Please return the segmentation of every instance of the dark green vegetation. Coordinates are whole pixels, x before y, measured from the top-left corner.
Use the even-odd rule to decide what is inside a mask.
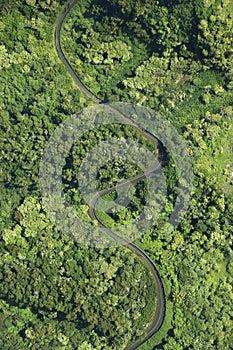
[[[230,70],[230,61],[232,61],[232,6],[231,1],[223,1],[223,6],[219,0],[211,1],[198,0],[162,1],[140,0],[134,1],[91,0],[87,1],[79,1],[71,12],[63,28],[62,45],[73,67],[77,71],[83,82],[98,96],[109,101],[123,100],[143,103],[149,99],[149,105],[157,108],[166,101],[173,90],[181,90],[180,86],[192,77],[197,71],[212,67],[216,69]]]
[[[156,286],[150,273],[140,261],[123,248],[101,251],[77,246],[54,228],[46,217],[40,204],[38,182],[38,173],[39,163],[45,143],[57,125],[72,113],[87,105],[85,97],[75,88],[69,76],[58,58],[54,47],[53,36],[56,17],[63,7],[55,2],[51,4],[45,2],[13,5],[5,1],[2,7],[1,40],[4,44],[1,48],[1,205],[1,281],[0,294],[2,299],[1,306],[1,349],[32,348],[41,348],[52,349],[64,347],[68,348],[119,348],[136,337],[142,335],[153,314],[156,304]],[[86,209],[78,207],[82,213]]]
[[[38,320],[37,327],[41,327],[41,320],[50,318],[54,321],[62,321],[67,329],[69,324],[77,327],[76,335],[71,337],[71,344],[76,348],[86,332],[90,332],[103,338],[102,342],[105,346],[114,347],[122,346],[122,340],[125,344],[131,339],[143,333],[142,327],[150,320],[151,310],[154,306],[156,295],[156,287],[150,274],[144,266],[129,252],[126,256],[124,248],[98,251],[90,248],[80,248],[73,241],[57,231],[44,214],[38,200],[34,197],[28,197],[15,214],[19,222],[13,230],[5,230],[2,236],[1,253],[1,275],[0,296],[11,305],[17,305],[21,307],[30,307],[37,316]],[[50,348],[53,344],[53,336],[46,344]],[[27,328],[22,328],[20,335],[28,332]],[[25,344],[29,344],[30,337],[26,337]]]
[[[127,125],[116,124],[97,128],[83,135],[82,139],[72,147],[66,160],[66,164],[64,168],[63,175],[64,190],[70,202],[78,213],[82,210],[82,215],[87,218],[88,207],[83,199],[79,189],[79,184],[80,174],[79,169],[85,156],[96,146],[102,141],[110,139],[113,140],[119,138],[125,137],[138,142],[143,147],[145,147],[155,155],[155,160],[158,155],[161,162],[165,166],[167,162],[162,155],[162,146],[160,156],[157,146],[152,141],[147,139],[131,126]],[[134,196],[126,208],[122,203],[122,210],[108,215],[100,211],[97,205],[98,215],[105,218],[110,226],[121,225],[135,219],[141,211],[146,200],[147,192],[146,180],[142,179],[135,184],[135,188],[127,191],[124,187],[119,194],[119,204],[124,202],[130,196]],[[116,159],[105,162],[106,154],[99,154],[100,163],[105,164],[98,170],[97,177],[96,190],[101,191],[117,185],[125,179],[130,179],[139,174],[142,174],[142,170],[138,165],[133,162]],[[91,182],[93,173],[95,175],[94,161],[85,172],[86,177],[85,182],[87,185]],[[118,195],[117,190],[105,195],[104,199],[108,201],[113,201],[117,199]],[[88,194],[88,188],[86,188],[84,193]],[[111,210],[111,204],[108,209]],[[128,147],[126,142],[125,147]],[[108,210],[105,206],[105,211]]]
[[[157,1],[141,0],[79,1],[67,21],[62,33],[63,47],[74,68],[88,87],[101,98],[114,101],[121,100],[140,103],[158,110],[173,123],[186,140],[193,161],[195,176],[195,186],[189,210],[180,226],[174,231],[166,224],[168,215],[172,210],[172,201],[169,197],[158,224],[148,232],[138,244],[149,254],[156,264],[164,282],[168,301],[166,317],[163,327],[142,349],[232,349],[232,244],[233,180],[232,137],[233,35],[232,0]],[[70,76],[57,57],[53,36],[56,19],[66,2],[26,0],[15,2],[1,0],[0,42],[1,82],[1,167],[0,171],[1,187],[0,216],[1,224],[1,325],[0,349],[123,349],[126,343],[142,333],[151,318],[155,303],[151,276],[136,258],[123,248],[109,251],[99,251],[77,246],[53,227],[41,208],[38,185],[38,167],[44,145],[58,124],[71,114],[87,105],[86,99],[72,83]],[[176,190],[176,175],[171,161],[164,170],[169,183],[169,196],[173,196]],[[77,195],[75,204],[84,215],[87,209]],[[64,169],[64,183],[69,177],[68,170]],[[113,176],[106,165],[108,180]],[[129,177],[132,169],[128,163],[127,169]],[[66,182],[68,195],[70,186]]]

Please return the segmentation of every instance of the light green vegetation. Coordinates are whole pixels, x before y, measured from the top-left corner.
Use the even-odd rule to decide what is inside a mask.
[[[62,46],[73,67],[90,90],[106,101],[119,101],[135,102],[154,109],[170,120],[184,138],[193,161],[195,180],[189,209],[180,225],[174,231],[167,222],[176,194],[176,173],[169,155],[163,169],[168,182],[168,198],[158,223],[137,242],[155,262],[165,287],[167,301],[166,316],[162,328],[140,349],[195,350],[231,349],[233,341],[232,316],[232,221],[233,203],[232,199],[233,169],[232,129],[233,45],[233,6],[231,0],[154,1],[146,0],[113,0],[89,1],[80,0],[72,10],[62,30]],[[0,243],[1,267],[0,272],[1,350],[26,349],[96,349],[124,349],[125,345],[143,333],[152,316],[156,303],[156,287],[150,274],[142,263],[125,248],[99,251],[76,245],[72,240],[58,232],[46,216],[41,204],[38,183],[38,170],[43,148],[56,126],[77,111],[88,105],[86,98],[74,84],[66,69],[59,60],[54,46],[54,32],[57,19],[66,1],[45,0],[1,1],[0,38],[0,77],[1,81],[0,110],[1,183],[0,218],[1,238]],[[76,187],[76,169],[84,155],[80,146],[76,144],[69,155],[75,162],[68,162],[62,174],[67,198],[83,218],[88,219],[87,208]],[[101,176],[115,183],[119,175],[107,164]],[[99,212],[99,217],[111,226],[114,218]],[[126,163],[125,167],[130,177],[137,168]],[[141,205],[146,191],[133,197]],[[124,222],[132,219],[133,211],[129,215],[118,218]],[[96,143],[96,133],[89,137],[91,147]],[[131,138],[140,139],[139,135],[130,132]],[[113,193],[105,195],[105,199],[115,198]],[[100,181],[100,189],[108,185]],[[152,151],[152,145],[145,144]]]

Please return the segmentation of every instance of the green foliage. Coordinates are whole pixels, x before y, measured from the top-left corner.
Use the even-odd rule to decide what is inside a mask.
[[[0,181],[2,186],[1,213],[1,218],[4,217],[4,222],[9,221],[20,200],[33,191],[38,191],[38,171],[40,159],[44,145],[57,125],[69,115],[85,105],[85,100],[80,93],[74,92],[71,84],[71,80],[61,63],[58,63],[57,56],[53,44],[53,36],[45,34],[53,32],[55,19],[52,5],[50,16],[52,23],[48,22],[46,16],[43,20],[40,16],[41,12],[36,7],[32,7],[28,13],[24,14],[23,10],[29,9],[26,5],[8,7],[5,1],[1,9],[4,21],[4,30],[0,30],[1,52],[1,66],[0,71],[1,93],[0,97],[1,113],[0,131],[1,163]],[[59,9],[56,4],[56,12]],[[45,2],[40,2],[41,6]]]
[[[199,19],[198,32],[198,46],[202,52],[205,61],[208,65],[223,69],[227,69],[232,68],[233,42],[233,6],[232,1],[227,0],[219,1],[220,0],[206,1],[203,0],[202,6],[199,6],[197,10],[197,15]]]
[[[18,207],[17,216],[20,220],[13,230],[5,229],[2,235],[1,266],[2,274],[1,273],[0,296],[11,303],[16,303],[20,307],[29,306],[38,313],[42,311],[53,312],[57,321],[61,317],[68,322],[74,322],[76,326],[83,331],[92,330],[98,334],[109,338],[108,345],[110,349],[113,341],[126,342],[145,330],[145,324],[151,320],[146,308],[148,296],[151,300],[151,308],[155,307],[155,286],[150,274],[144,266],[129,252],[126,257],[124,249],[112,249],[111,253],[92,249],[78,247],[72,240],[58,232],[47,218],[38,199],[34,197],[27,197],[23,204]],[[64,346],[70,342],[65,335],[58,339]],[[33,337],[29,331],[26,334],[27,338]]]
[[[125,26],[120,18],[115,15],[114,4],[103,7],[104,3],[102,4],[95,1],[85,2],[87,1],[79,1],[75,6],[63,25],[61,38],[63,50],[69,57],[72,67],[79,70],[79,74],[83,83],[102,99],[108,99],[114,94],[114,100],[118,99],[117,94],[120,94],[121,88],[121,83],[124,77],[132,74],[134,68],[147,57],[147,49],[146,38],[143,37],[144,33],[140,31],[141,27],[129,28],[126,27],[126,31],[131,33],[131,35],[123,35],[122,30]]]
[[[157,223],[137,242],[150,256],[156,264],[165,286],[166,298],[166,316],[162,328],[140,349],[232,349],[232,316],[232,186],[233,182],[232,145],[233,27],[232,0],[161,0],[157,1],[143,0],[86,1],[80,0],[71,11],[62,30],[62,46],[73,67],[87,86],[101,98],[106,100],[134,102],[156,109],[168,118],[185,138],[194,166],[195,184],[189,209],[181,224],[174,231],[166,221],[172,211],[177,189],[177,178],[172,159],[167,158],[163,169],[168,185],[168,196],[163,213]],[[123,248],[102,251],[78,246],[55,228],[45,215],[38,196],[38,167],[43,148],[57,125],[73,113],[87,105],[86,98],[75,88],[67,71],[59,61],[54,46],[53,34],[57,19],[66,1],[48,0],[1,1],[0,40],[0,80],[1,84],[0,105],[1,120],[0,125],[1,166],[0,173],[1,194],[0,209],[0,283],[0,327],[1,331],[0,348],[4,350],[27,349],[124,349],[126,345],[144,334],[156,304],[156,287],[149,272],[137,258]],[[155,153],[156,149],[131,128],[127,130],[106,128],[86,135],[80,144],[74,145],[63,171],[64,187],[67,197],[84,220],[88,219],[88,207],[83,201],[77,188],[77,170],[85,154],[103,137],[125,135],[138,140]],[[110,183],[115,184],[122,175],[130,177],[141,170],[129,163],[122,165],[110,163],[101,169],[99,176],[99,189],[106,188]],[[102,221],[112,226],[129,221],[141,210],[145,187],[139,186],[131,210],[125,209],[118,215],[98,214]],[[104,196],[109,201],[116,198],[116,192]],[[153,213],[153,209],[147,212],[148,219]]]

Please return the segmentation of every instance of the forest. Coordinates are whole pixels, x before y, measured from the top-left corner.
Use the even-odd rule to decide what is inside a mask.
[[[130,102],[150,108],[167,118],[183,138],[192,161],[194,176],[194,184],[188,210],[179,225],[175,228],[168,222],[177,194],[177,172],[172,158],[159,142],[155,145],[130,126],[100,128],[83,136],[82,140],[74,145],[67,156],[62,176],[66,198],[80,216],[89,222],[88,208],[78,189],[78,169],[85,154],[101,140],[110,137],[129,137],[136,140],[156,154],[166,178],[168,196],[158,222],[134,242],[154,261],[164,286],[166,299],[166,312],[162,327],[146,342],[138,348],[144,350],[162,349],[167,350],[231,350],[233,342],[232,279],[233,275],[232,244],[233,220],[233,0],[78,0],[66,17],[61,30],[61,47],[73,69],[88,89],[104,102]],[[0,114],[0,144],[1,148],[0,191],[0,327],[1,331],[0,348],[4,350],[26,349],[103,350],[123,350],[137,339],[144,337],[158,301],[158,289],[151,273],[142,261],[124,246],[105,248],[88,247],[77,243],[59,231],[47,215],[42,202],[38,174],[44,147],[58,126],[74,114],[93,104],[77,86],[57,54],[54,34],[59,17],[67,4],[66,0],[0,0]],[[142,180],[135,183],[132,201],[118,213],[112,212],[107,214],[98,207],[98,216],[107,227],[114,227],[131,222],[142,210],[147,194],[147,181]],[[121,178],[129,178],[142,172],[136,163],[112,160],[98,171],[98,189],[102,190],[118,183]],[[103,196],[107,203],[117,198],[116,190]],[[146,212],[147,220],[152,217],[156,207]]]

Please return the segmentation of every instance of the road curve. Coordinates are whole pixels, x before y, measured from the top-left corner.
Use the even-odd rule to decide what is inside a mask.
[[[151,272],[156,282],[158,294],[157,306],[152,320],[145,332],[145,336],[128,345],[124,350],[134,350],[144,343],[158,331],[162,325],[164,320],[166,307],[166,302],[164,289],[162,281],[154,263],[146,253],[142,249],[131,242],[114,234],[112,231],[103,225],[96,215],[95,206],[100,196],[115,189],[115,186],[106,190],[100,191],[93,196],[90,204],[89,215],[93,220],[97,220],[99,224],[109,235],[132,251],[134,253],[144,262]],[[63,22],[67,14],[79,0],[74,0],[69,2],[68,2],[58,20],[55,33],[55,42],[58,55],[61,60],[68,70],[75,82],[86,96],[94,102],[100,104],[104,103],[99,99],[89,90],[86,87],[81,81],[71,66],[64,53],[61,47],[60,40],[60,33]],[[122,117],[126,121],[140,131],[147,138],[156,142],[156,138],[148,132],[142,129],[120,112],[108,104],[103,104],[109,111],[113,111]],[[131,182],[133,182],[146,176],[146,174],[138,175],[124,182],[119,186],[124,186]],[[153,169],[151,169],[146,173],[152,172],[157,170],[158,166],[157,164]]]

